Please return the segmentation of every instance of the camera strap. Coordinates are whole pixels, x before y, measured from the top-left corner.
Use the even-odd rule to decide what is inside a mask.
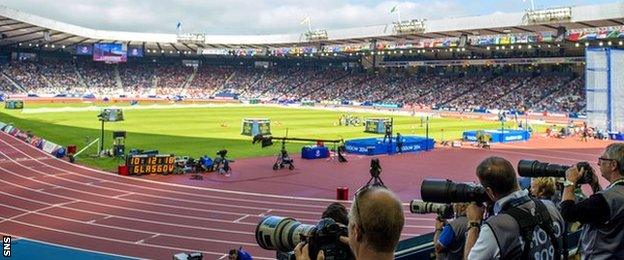
[[[624,186],[624,178],[620,178],[622,179],[619,179],[614,182],[607,187],[609,188],[615,186],[622,185],[620,186]]]
[[[533,239],[533,233],[536,226],[539,226],[548,236],[554,248],[554,259],[559,260],[561,257],[561,250],[559,242],[554,233],[554,229],[552,225],[552,219],[545,205],[539,199],[529,199],[535,203],[536,215],[534,216],[528,212],[517,207],[513,207],[503,210],[501,213],[510,215],[518,223],[521,237],[522,237],[524,245],[521,259],[529,259],[529,252],[531,247],[531,243]]]

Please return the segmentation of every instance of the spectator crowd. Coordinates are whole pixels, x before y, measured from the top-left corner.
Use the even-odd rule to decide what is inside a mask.
[[[264,68],[224,67],[206,65],[197,67],[188,67],[181,64],[148,62],[130,62],[123,64],[106,64],[89,61],[61,60],[39,62],[11,62],[0,67],[4,75],[0,80],[3,91],[9,93],[20,92],[11,81],[21,86],[30,94],[65,95],[79,96],[91,94],[97,97],[171,97],[178,96],[183,98],[206,99],[224,95],[246,99],[332,101],[361,103],[366,102],[392,103],[429,108],[440,108],[460,111],[478,109],[508,109],[541,112],[579,113],[583,111],[585,104],[584,75],[568,71],[557,73],[501,72],[483,71],[479,73],[446,73],[440,69],[433,71],[424,70],[420,71],[394,70],[369,72],[336,67],[316,68],[299,67],[279,68],[274,67]]]

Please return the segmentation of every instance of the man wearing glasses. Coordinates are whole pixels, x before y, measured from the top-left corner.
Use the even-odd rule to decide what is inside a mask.
[[[624,259],[624,144],[616,143],[608,146],[602,156],[598,159],[598,163],[602,177],[609,181],[610,185],[602,191],[595,175],[593,179],[592,188],[595,193],[588,198],[575,203],[574,190],[580,177],[585,173],[585,169],[578,170],[574,166],[566,171],[566,180],[561,205],[561,212],[564,219],[569,222],[578,221],[584,225],[581,237],[580,249],[584,259]]]
[[[349,214],[349,219],[348,232],[349,238],[341,237],[341,242],[348,243],[356,259],[361,260],[373,259],[378,260],[394,259],[394,253],[399,240],[404,223],[404,217],[402,204],[395,194],[382,185],[376,184],[366,185],[357,192]],[[308,245],[299,244],[294,250],[297,260],[308,259]],[[320,252],[316,259],[324,259],[324,252]]]
[[[476,172],[480,183],[493,203],[493,214],[482,223],[484,209],[475,203],[469,205],[466,211],[468,222],[464,255],[465,259],[558,259],[558,247],[554,245],[561,236],[563,224],[563,220],[553,204],[530,198],[527,190],[521,190],[517,181],[515,169],[508,160],[498,157],[489,157],[480,163]],[[541,219],[541,226],[536,222],[530,224],[531,220],[538,220]]]

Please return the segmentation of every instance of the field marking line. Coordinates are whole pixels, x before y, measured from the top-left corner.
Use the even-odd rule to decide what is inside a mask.
[[[130,193],[121,194],[116,196],[113,196],[113,198],[120,198],[126,196],[133,195],[136,193],[132,192],[128,192]]]
[[[51,246],[60,247],[76,251],[81,251],[99,254],[108,255],[110,256],[122,258],[139,259],[139,258],[128,256],[111,253],[99,251],[92,250],[81,248],[70,246],[59,244],[52,243],[32,238],[30,238],[22,236],[18,236],[10,234],[6,234],[13,237],[17,237],[16,241],[20,239],[27,240]]]
[[[38,203],[40,204],[49,205],[46,207],[35,210],[28,210],[24,208],[19,208],[20,210],[25,211],[24,213],[13,216],[9,218],[4,218],[4,220],[0,221],[0,223],[2,223],[6,221],[10,221],[30,214],[38,214],[39,211],[43,211],[46,210],[72,203],[76,201],[70,201],[68,202],[60,203],[56,204],[52,204],[40,202]],[[7,205],[11,208],[15,209],[19,207],[15,207]],[[0,203],[0,205],[4,206],[5,204]]]
[[[582,159],[573,158],[565,157],[554,156],[548,155],[538,154],[527,152],[518,152],[502,150],[496,150],[497,152],[509,154],[529,155],[531,156],[538,157],[548,158],[555,159],[570,161],[575,162],[581,161]]]
[[[177,214],[155,211],[126,207],[114,205],[83,200],[77,199],[76,202],[80,202],[88,204],[92,204],[97,206],[114,208],[126,210],[152,214],[161,215],[179,218],[193,219],[198,220],[210,221],[227,223],[231,223],[231,220],[228,220],[212,218],[197,217],[196,215],[185,215]],[[40,193],[60,198],[69,199],[75,199],[70,197],[65,196],[51,193],[44,191],[37,191],[23,185],[16,184],[0,179],[0,182],[2,182],[10,185],[22,187]],[[240,222],[237,224],[248,224],[255,225],[255,223]],[[5,192],[0,192],[1,193]]]
[[[250,216],[251,215],[247,214],[246,215],[237,219],[233,221],[233,223],[237,223],[242,220]]]
[[[69,162],[55,158],[51,155],[39,150],[31,146],[27,146],[32,150],[38,153],[43,153],[50,158],[55,159],[69,166],[85,169],[91,172],[103,174],[115,177],[116,178],[122,178],[145,182],[165,186],[170,186],[180,188],[184,188],[208,191],[220,193],[243,195],[255,197],[262,197],[283,199],[298,200],[321,202],[327,202],[331,203],[336,202],[347,202],[352,203],[352,201],[341,201],[329,199],[314,198],[293,196],[276,195],[270,194],[247,192],[228,190],[216,189],[212,188],[192,186],[170,183],[166,183],[157,181],[134,178],[130,176],[122,176],[112,173],[94,169],[76,164],[72,164]],[[25,153],[0,138],[0,142],[2,142],[21,153],[25,154]],[[1,131],[0,136],[5,136],[18,141],[20,140]],[[84,175],[82,174],[73,173],[79,175]],[[51,165],[45,165],[52,167]]]
[[[91,240],[84,240],[87,241],[100,240],[124,244],[137,245],[133,243],[135,242],[117,239],[113,239],[96,236],[82,233],[69,231],[53,228],[37,225],[20,221],[14,220],[9,221],[26,226],[47,230],[53,231],[54,232],[67,234],[84,237],[91,238]],[[140,246],[150,247],[170,250],[183,251],[199,251],[195,249],[173,247],[167,246],[148,244],[141,244]],[[214,255],[221,255],[224,253],[207,251],[199,250],[203,253]],[[266,257],[262,259],[267,259]]]
[[[564,151],[562,151],[556,148],[540,148],[547,152],[570,154],[584,156],[596,156],[593,154],[576,152]],[[515,149],[530,150],[541,150],[537,148],[525,147],[516,145],[508,144],[497,144],[496,147],[504,146],[503,148],[504,150],[504,147],[510,147]],[[577,148],[569,148],[572,149],[579,149]],[[601,148],[594,148],[597,149],[603,149]],[[496,150],[498,149],[493,149]]]
[[[182,199],[175,199],[171,197],[167,197],[143,194],[138,194],[141,196],[151,197],[161,199],[165,199],[181,201],[198,204],[213,205],[225,207],[229,207],[249,209],[254,207],[243,206],[239,206],[228,204],[194,201]],[[187,207],[179,207],[167,204],[153,203],[137,200],[121,199],[119,198],[132,194],[121,194],[113,197],[124,201],[136,202],[134,203],[153,205],[161,205],[167,207],[175,207],[185,209]],[[64,180],[75,183],[80,185],[84,185],[84,183],[65,178],[57,177],[57,175],[53,175],[34,169],[30,169],[31,171],[39,173],[46,177],[51,177]],[[308,214],[316,216],[318,212],[291,210],[286,210],[282,209],[281,212],[287,212],[301,214]],[[103,197],[103,195],[91,192],[89,192],[68,187],[63,187],[63,188],[86,194]],[[241,215],[245,213],[234,213],[227,211],[208,210],[209,212],[227,214]],[[407,217],[406,220],[423,221],[423,220],[427,221],[430,219],[414,217]],[[270,209],[263,213],[258,214],[258,216],[262,217],[274,210]],[[299,220],[304,221],[314,222],[316,219],[298,218]],[[106,187],[98,187],[101,188],[119,192],[119,189],[115,189]],[[6,154],[0,152],[0,154],[11,160]],[[57,189],[62,187],[55,186],[51,189]],[[52,166],[48,167],[64,170],[63,169]],[[105,180],[96,180],[99,182],[108,182]],[[23,167],[25,167],[18,162],[14,162]],[[254,208],[258,210],[262,210],[265,208]],[[193,209],[196,210],[202,211],[206,209]],[[247,224],[246,222],[239,222],[236,223]],[[21,153],[25,153],[21,151],[17,151]]]
[[[163,207],[175,209],[180,209],[185,210],[202,212],[207,213],[214,213],[219,214],[241,216],[246,214],[244,213],[240,213],[225,211],[218,210],[200,209],[190,209],[187,207],[171,205],[158,203],[154,203],[137,200],[126,199],[122,198],[116,198],[114,195],[112,198],[122,201],[129,202],[146,205]],[[97,193],[82,190],[69,187],[54,186],[50,189],[57,189],[61,188],[79,193],[85,194],[93,196],[100,197],[107,199],[109,199],[112,197],[107,196]],[[32,181],[44,184],[50,185],[50,183],[45,182],[33,179]],[[25,178],[13,173],[12,174],[21,178]],[[5,153],[0,152],[0,155],[7,156],[3,154]],[[0,169],[4,171],[9,172],[8,170],[4,169]],[[38,171],[37,169],[32,171]]]
[[[136,233],[139,235],[145,234],[154,237],[158,235],[162,235],[172,237],[185,239],[202,241],[216,243],[230,244],[234,245],[259,246],[255,243],[251,243],[216,239],[202,238],[185,236],[167,233],[144,231],[131,228],[126,228],[117,226],[107,225],[96,223],[90,223],[86,221],[82,221],[64,217],[57,216],[50,214],[38,212],[34,211],[21,214],[17,216],[0,221],[0,223],[7,221],[14,221],[15,219],[31,213],[33,214],[40,215],[45,217],[57,219],[69,222],[94,226]],[[0,202],[0,206],[6,206],[13,207],[15,206],[6,205]],[[55,207],[53,205],[48,208]]]
[[[159,234],[154,234],[154,235],[147,238],[143,239],[140,240],[135,242],[137,244],[143,244],[144,241],[150,239],[156,238],[157,237],[161,235]]]
[[[165,192],[190,196],[221,199],[255,203],[268,204],[275,204],[302,207],[308,207],[318,209],[324,209],[326,206],[309,205],[305,205],[293,203],[285,203],[266,201],[267,200],[262,201],[236,198],[231,198],[213,195],[199,194],[193,194],[166,189],[155,188],[139,185],[131,184],[123,182],[115,182],[104,180],[108,182],[124,186],[133,187],[135,191],[137,188],[144,189],[148,189],[160,192]],[[203,190],[218,193],[231,193],[239,195],[252,196],[256,196],[255,193],[250,193],[215,189],[202,187],[191,186],[187,186],[176,184],[134,178],[126,176],[121,176],[110,173],[98,171],[78,165],[70,164],[73,166],[79,167],[95,173],[103,173],[107,175],[111,175],[117,177],[128,177],[128,179],[146,182],[160,186],[172,186]],[[89,179],[101,180],[91,176],[79,173],[72,173],[69,175],[82,176]],[[169,199],[174,200],[180,200],[175,198],[146,194],[141,194],[144,196]],[[0,141],[6,144],[22,154],[27,154],[3,140],[1,138]],[[39,162],[39,163],[48,167],[64,171],[68,171],[68,170]],[[274,195],[269,195],[263,194],[267,197],[284,199],[284,196]],[[288,212],[309,214],[310,212],[297,211],[291,210],[282,210]],[[65,178],[61,178],[61,179],[80,184],[84,184],[84,183]],[[99,188],[112,190],[113,191],[120,191],[117,189],[99,186]],[[222,205],[223,206],[240,207],[249,208],[249,207],[230,205],[232,204]],[[31,170],[39,172],[45,175],[50,175],[47,173],[42,173],[42,171],[31,169]],[[316,199],[305,199],[308,201],[319,201]],[[345,203],[350,203],[350,201],[339,201]],[[69,163],[59,159],[60,162]],[[291,199],[297,197],[289,197],[285,196]],[[335,200],[327,200],[329,201],[336,202]],[[256,208],[262,210],[265,208]],[[5,155],[10,160],[11,158]],[[28,147],[33,149],[35,147]],[[24,166],[16,162],[18,164],[24,167]]]
[[[110,215],[93,211],[70,207],[64,206],[58,207],[61,208],[72,211],[75,211],[102,216],[104,217],[100,219],[94,219],[94,221],[105,220],[111,218],[115,218],[133,221],[138,221],[155,224],[162,225],[177,227],[182,228],[186,228],[202,230],[220,232],[239,234],[248,235],[254,235],[254,233],[227,229],[211,228],[200,226],[196,226],[180,224],[150,220],[123,216],[119,215],[111,214]],[[4,192],[0,190],[0,194],[2,194],[19,199],[41,204],[46,204],[39,201],[21,197]],[[217,222],[230,223],[230,221],[214,221]],[[86,203],[88,202],[82,201],[77,201],[80,202]],[[132,211],[131,207],[128,211]]]

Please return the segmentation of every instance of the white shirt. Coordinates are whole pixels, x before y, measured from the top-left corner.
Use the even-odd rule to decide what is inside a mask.
[[[492,231],[488,225],[482,225],[481,230],[477,239],[468,256],[468,259],[500,259],[500,251],[497,240]],[[528,195],[528,190],[519,190],[508,195],[502,198],[495,202],[493,210],[494,210],[494,214],[498,214],[502,210],[502,206],[506,203],[511,200],[520,198]]]

